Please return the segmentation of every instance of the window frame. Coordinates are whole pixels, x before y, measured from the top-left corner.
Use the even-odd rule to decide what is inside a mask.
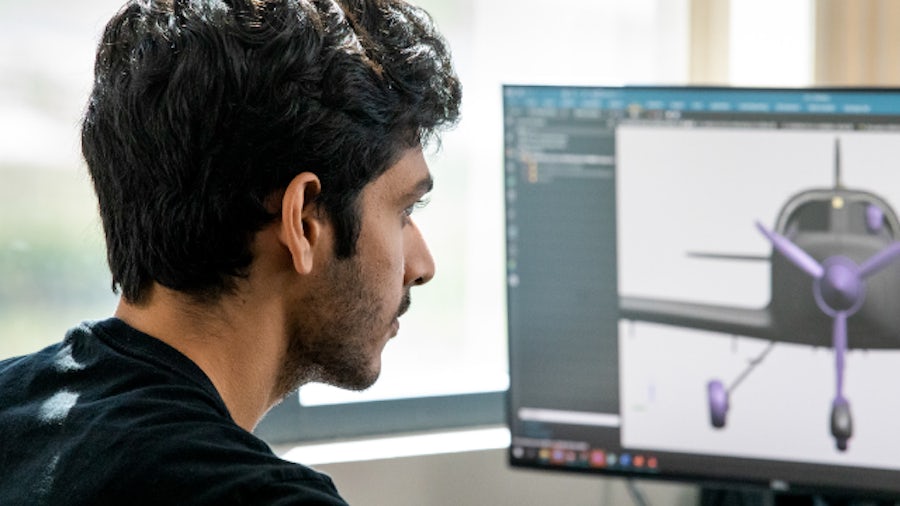
[[[506,424],[506,390],[480,393],[410,398],[315,406],[303,406],[294,392],[271,410],[254,431],[256,435],[271,445],[277,445],[339,439],[346,439],[390,434],[454,429]]]

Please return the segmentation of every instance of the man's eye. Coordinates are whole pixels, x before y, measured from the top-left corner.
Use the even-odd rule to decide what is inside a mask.
[[[411,216],[416,209],[420,209],[426,207],[430,202],[430,198],[424,198],[419,200],[412,205],[406,208],[403,213],[405,217]]]

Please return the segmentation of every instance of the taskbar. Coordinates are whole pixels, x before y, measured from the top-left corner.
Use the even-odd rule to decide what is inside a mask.
[[[555,467],[574,470],[589,470],[657,474],[660,467],[659,456],[650,453],[594,447],[585,442],[558,440],[547,440],[527,438],[513,438],[510,450],[510,456],[514,464],[535,465],[542,467]]]

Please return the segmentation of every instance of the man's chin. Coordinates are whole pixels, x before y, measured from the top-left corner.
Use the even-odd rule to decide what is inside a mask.
[[[344,365],[338,368],[328,369],[314,366],[295,371],[294,375],[282,376],[281,391],[285,397],[295,392],[302,386],[317,383],[351,391],[363,391],[373,386],[380,376],[381,368],[381,357],[379,356],[366,366],[359,365],[355,367]]]
[[[358,378],[351,381],[343,381],[323,382],[331,386],[336,387],[344,390],[360,392],[367,390],[375,384],[380,374],[376,373],[373,377]]]
[[[374,385],[380,376],[381,368],[381,357],[377,356],[367,367],[359,367],[351,369],[346,369],[340,374],[336,374],[322,382],[332,386],[346,390],[355,391],[362,391],[366,390]]]

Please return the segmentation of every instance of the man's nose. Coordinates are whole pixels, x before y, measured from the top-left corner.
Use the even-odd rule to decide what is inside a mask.
[[[406,242],[406,249],[404,286],[412,286],[425,284],[433,278],[435,273],[435,266],[433,258],[421,233],[415,223],[410,223],[407,228],[409,232],[409,236]]]

